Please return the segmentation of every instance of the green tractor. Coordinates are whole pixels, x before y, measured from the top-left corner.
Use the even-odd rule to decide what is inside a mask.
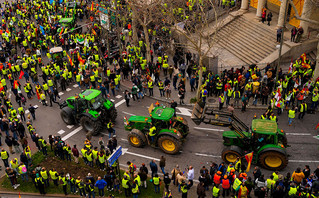
[[[250,128],[243,123],[237,116],[231,113],[217,110],[205,105],[204,103],[198,102],[194,107],[191,118],[198,126],[201,122],[212,125],[229,127],[232,131],[223,131],[223,143],[225,147],[221,155],[222,159],[227,163],[234,163],[237,159],[237,157],[242,158],[248,153],[253,152],[253,159],[252,163],[257,164],[266,169],[273,170],[282,170],[288,165],[288,156],[286,152],[287,142],[286,134],[278,128],[276,121],[258,119],[254,119]]]
[[[125,130],[130,131],[128,134],[128,140],[130,144],[135,147],[143,147],[148,144],[155,148],[159,147],[163,151],[168,154],[178,154],[184,141],[189,132],[189,128],[186,120],[179,116],[174,116],[176,111],[172,108],[168,108],[163,106],[158,106],[154,108],[153,103],[149,109],[150,117],[140,116],[132,116],[127,120],[125,117]],[[156,134],[154,137],[154,142],[150,142],[150,138],[148,134],[151,124],[156,127]]]
[[[60,114],[62,119],[66,124],[71,125],[75,124],[75,123],[79,122],[85,130],[93,135],[97,135],[101,131],[102,127],[106,125],[111,119],[113,123],[116,120],[117,114],[114,103],[102,97],[101,91],[93,89],[87,89],[77,96],[68,97],[65,102],[60,105],[61,110],[62,109]]]

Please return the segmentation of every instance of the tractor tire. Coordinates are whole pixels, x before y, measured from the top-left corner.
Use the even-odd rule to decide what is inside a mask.
[[[282,153],[275,151],[266,151],[268,152],[264,152],[259,155],[259,162],[262,167],[266,169],[275,171],[277,170],[281,170],[285,168],[287,166],[288,162],[287,156]]]
[[[116,121],[117,115],[117,110],[114,108],[116,107],[112,108],[110,111],[110,115],[109,113],[111,121],[114,122]]]
[[[102,128],[102,124],[98,121],[95,121],[88,117],[89,116],[84,116],[82,117],[81,117],[80,121],[81,125],[85,131],[93,135],[94,136],[98,135],[100,132]]]
[[[235,146],[229,146],[231,147],[226,147],[222,152],[221,158],[222,156],[223,161],[229,164],[229,163],[233,163],[236,162],[237,158],[237,157],[241,157],[242,155],[242,151],[239,147]]]
[[[71,125],[75,124],[75,120],[72,112],[73,110],[69,107],[65,107],[61,110],[60,115],[62,119],[66,124]]]
[[[182,143],[181,145],[181,142],[179,140],[171,136],[165,135],[160,137],[159,136],[157,143],[161,150],[168,154],[176,154],[180,151]]]
[[[128,135],[127,137],[128,141],[129,142],[131,146],[139,148],[144,147],[146,143],[146,139],[144,134],[140,131],[136,129],[133,129]]]

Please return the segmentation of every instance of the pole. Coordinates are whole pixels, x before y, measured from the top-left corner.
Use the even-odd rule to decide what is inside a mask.
[[[276,81],[278,81],[278,75],[280,67],[281,62],[282,50],[283,41],[284,35],[284,31],[286,27],[285,28],[287,18],[288,6],[288,0],[286,0],[285,7],[286,5],[285,10],[284,21],[282,29],[281,38],[280,46],[279,51],[278,64],[276,72]],[[276,82],[275,83],[276,85]]]

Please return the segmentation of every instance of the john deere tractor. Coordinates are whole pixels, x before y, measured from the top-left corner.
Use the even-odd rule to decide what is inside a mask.
[[[287,142],[286,134],[278,128],[276,121],[258,119],[254,119],[250,128],[243,123],[237,116],[231,113],[217,110],[211,107],[207,106],[200,102],[194,106],[191,119],[198,125],[203,122],[203,123],[212,125],[229,127],[232,131],[223,131],[223,143],[225,147],[221,155],[222,159],[227,163],[232,163],[236,161],[238,157],[242,158],[245,154],[253,152],[253,163],[258,164],[264,168],[271,170],[280,170],[285,168],[288,163],[288,157],[286,152]]]
[[[102,127],[106,125],[110,120],[115,121],[117,116],[117,112],[115,108],[114,103],[102,97],[101,92],[98,90],[92,89],[88,89],[83,92],[77,96],[68,97],[65,102],[60,106],[62,110],[60,114],[62,119],[66,124],[71,125],[79,122],[85,130],[93,135],[97,135],[101,131]]]
[[[125,130],[130,131],[128,134],[128,140],[131,145],[135,147],[143,147],[148,144],[154,147],[158,147],[168,154],[177,154],[180,150],[183,143],[185,139],[188,134],[189,128],[186,120],[179,116],[174,116],[176,111],[172,108],[168,108],[163,106],[158,106],[154,108],[153,103],[149,109],[150,117],[140,116],[132,116],[128,119],[129,120],[125,119]],[[149,134],[149,130],[151,126],[155,126],[156,130],[156,135],[154,136],[154,140],[152,143]]]

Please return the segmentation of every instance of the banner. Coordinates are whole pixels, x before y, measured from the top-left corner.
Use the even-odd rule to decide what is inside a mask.
[[[249,172],[251,165],[251,164],[253,157],[253,152],[247,154],[246,153],[245,158],[248,163],[247,167],[246,172]]]

